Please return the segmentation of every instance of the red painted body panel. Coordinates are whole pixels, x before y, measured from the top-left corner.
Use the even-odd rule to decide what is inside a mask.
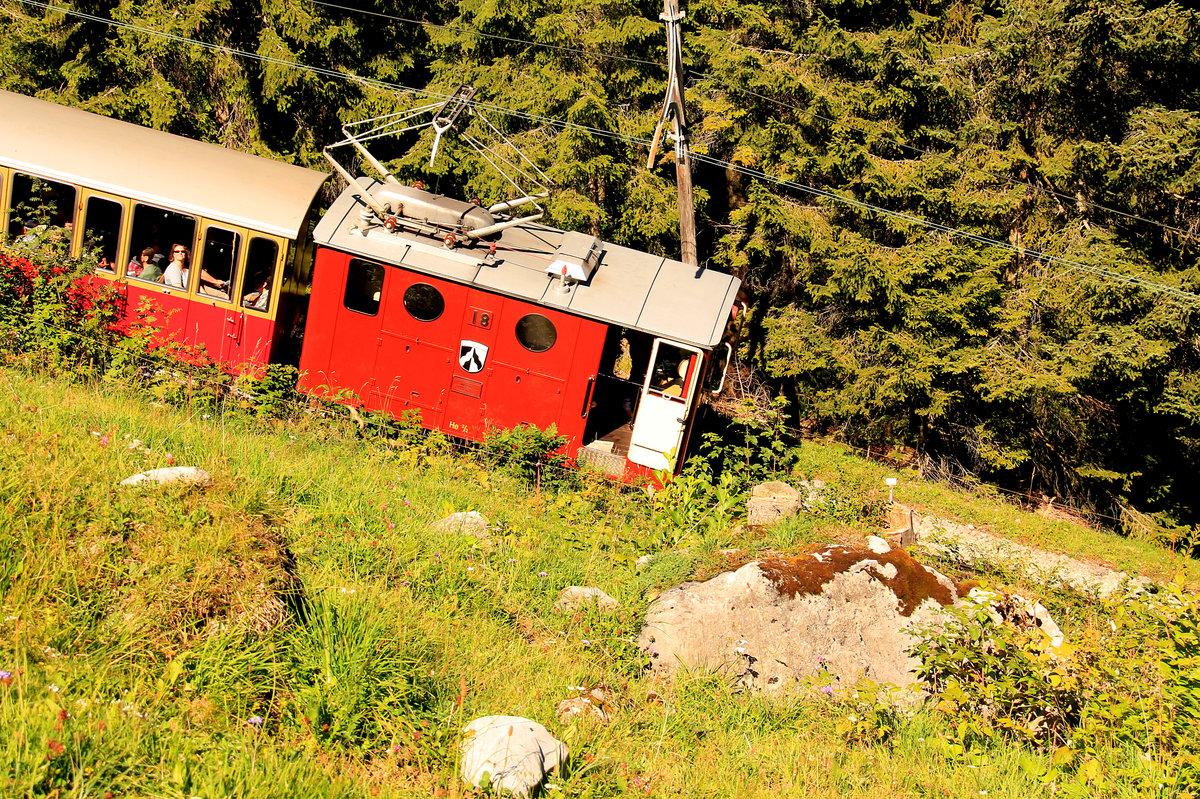
[[[209,299],[190,298],[181,290],[164,290],[136,281],[116,281],[117,289],[125,298],[124,326],[128,327],[137,323],[142,305],[148,304],[153,322],[161,331],[155,343],[161,345],[169,342],[200,347],[208,358],[222,365],[228,372],[255,372],[269,363],[274,343],[279,336],[275,319],[251,314],[228,304],[219,304]]]
[[[329,395],[341,390],[352,390],[366,407],[399,416],[408,411],[420,411],[422,425],[473,440],[482,440],[490,428],[509,428],[526,422],[544,429],[552,425],[569,439],[566,450],[572,453],[582,444],[590,382],[596,376],[607,325],[504,296],[434,278],[398,266],[386,266],[378,314],[372,316],[346,309],[343,300],[350,255],[321,247],[318,252],[305,341],[300,363],[302,388]],[[551,320],[558,336],[549,351],[538,353],[526,349],[516,337],[516,322],[533,312]],[[446,304],[436,320],[420,321],[404,308],[404,292],[416,282],[435,286]],[[481,370],[469,372],[458,361],[464,340],[488,347]]]

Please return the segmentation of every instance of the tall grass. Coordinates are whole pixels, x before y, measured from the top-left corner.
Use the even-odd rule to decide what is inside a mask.
[[[438,441],[367,436],[352,420],[322,410],[276,421],[236,407],[236,397],[180,406],[149,399],[144,389],[110,381],[81,387],[13,364],[0,375],[0,670],[10,672],[0,689],[3,795],[342,796],[470,794],[455,778],[457,729],[487,712],[526,715],[545,724],[572,747],[568,772],[551,782],[565,796],[844,796],[1049,795],[1047,754],[999,740],[963,756],[938,745],[945,731],[936,713],[889,720],[863,734],[856,705],[802,696],[780,699],[746,695],[709,673],[663,682],[646,674],[634,643],[647,602],[664,588],[728,565],[731,546],[747,557],[875,531],[882,472],[833,448],[801,447],[795,474],[835,480],[847,497],[825,516],[805,517],[763,532],[734,526],[691,530],[685,552],[658,549],[680,533],[646,494],[583,480],[541,490],[503,467],[491,467]],[[943,501],[966,518],[1021,519],[1053,541],[1054,528],[1027,514],[935,488],[905,485],[935,509]],[[215,478],[208,488],[118,489],[120,478],[171,462],[202,466]],[[554,707],[581,687],[600,685],[613,695],[613,723],[557,722]],[[556,611],[555,597],[567,585],[596,585],[621,600],[617,613]],[[478,510],[492,523],[483,537],[430,530],[428,525],[453,510]],[[1093,530],[1071,534],[1103,542]]]

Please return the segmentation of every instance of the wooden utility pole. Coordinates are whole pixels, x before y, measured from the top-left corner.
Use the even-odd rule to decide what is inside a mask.
[[[660,119],[656,128],[648,161],[648,168],[653,170],[664,127],[669,117],[672,121],[676,155],[676,174],[680,222],[681,260],[689,265],[698,266],[690,151],[688,147],[685,111],[680,27],[679,22],[686,16],[680,11],[677,0],[664,0],[664,11],[659,17],[665,21],[668,46],[668,76],[666,94]]]

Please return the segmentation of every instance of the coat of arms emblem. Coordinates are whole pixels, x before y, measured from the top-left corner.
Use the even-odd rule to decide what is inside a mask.
[[[460,343],[459,365],[468,373],[478,373],[483,369],[488,353],[488,346],[478,342],[463,339]]]

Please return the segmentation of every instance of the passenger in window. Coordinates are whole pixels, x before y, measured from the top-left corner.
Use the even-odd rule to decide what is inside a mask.
[[[190,264],[190,253],[187,247],[181,244],[173,244],[171,251],[170,260],[163,274],[163,281],[166,285],[177,288],[185,288],[187,280],[187,274]]]
[[[656,375],[656,388],[665,395],[678,397],[682,395],[689,366],[687,359],[680,361],[673,370],[661,364]]]
[[[143,249],[137,257],[131,261],[127,269],[131,275],[140,279],[155,282],[162,282],[163,270],[161,265],[162,257],[154,246],[150,246]]]
[[[200,284],[199,289],[202,294],[209,296],[214,296],[226,300],[230,300],[229,289],[230,282],[214,276],[210,273],[202,266],[200,277]]]
[[[246,307],[266,311],[269,305],[270,283],[270,277],[259,274],[250,284],[255,289],[243,296],[243,306]]]

